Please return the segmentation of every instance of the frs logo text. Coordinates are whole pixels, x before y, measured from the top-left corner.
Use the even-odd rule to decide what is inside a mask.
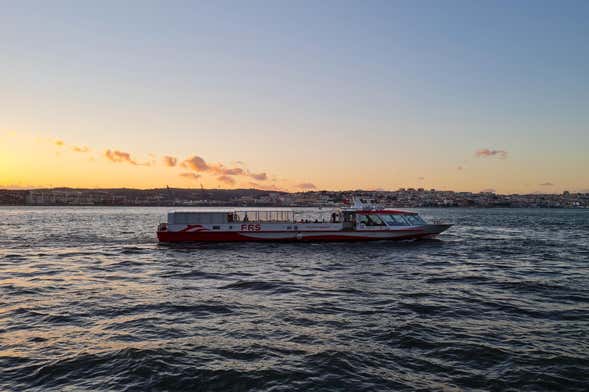
[[[241,231],[260,231],[261,229],[261,225],[259,224],[242,224],[241,227]]]

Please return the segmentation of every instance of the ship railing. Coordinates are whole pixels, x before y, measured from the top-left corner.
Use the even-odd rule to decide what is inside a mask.
[[[274,222],[278,223],[283,222],[295,222],[295,215],[294,211],[290,210],[269,210],[247,211],[235,211],[233,214],[233,222]]]

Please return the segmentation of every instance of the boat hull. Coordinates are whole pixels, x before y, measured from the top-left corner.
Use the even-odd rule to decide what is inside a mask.
[[[255,232],[245,231],[221,231],[217,232],[207,231],[158,231],[157,235],[160,242],[170,243],[183,242],[319,242],[342,241],[364,241],[387,240],[399,240],[431,238],[448,229],[452,225],[444,224],[435,224],[433,225],[426,225],[415,228],[398,230],[366,231],[262,231]]]

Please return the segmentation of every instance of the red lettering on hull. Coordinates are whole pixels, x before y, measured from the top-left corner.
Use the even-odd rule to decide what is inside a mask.
[[[242,224],[240,228],[241,231],[261,231],[261,225],[259,224]]]

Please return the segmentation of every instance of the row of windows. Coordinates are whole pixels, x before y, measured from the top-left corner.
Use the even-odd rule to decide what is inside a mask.
[[[384,215],[368,214],[366,215],[359,215],[359,223],[368,226],[383,226],[387,225],[392,226],[414,226],[426,224],[425,223],[422,218],[417,215]]]
[[[226,213],[202,212],[182,212],[180,213],[170,213],[168,219],[168,223],[179,224],[221,224],[226,223]]]

